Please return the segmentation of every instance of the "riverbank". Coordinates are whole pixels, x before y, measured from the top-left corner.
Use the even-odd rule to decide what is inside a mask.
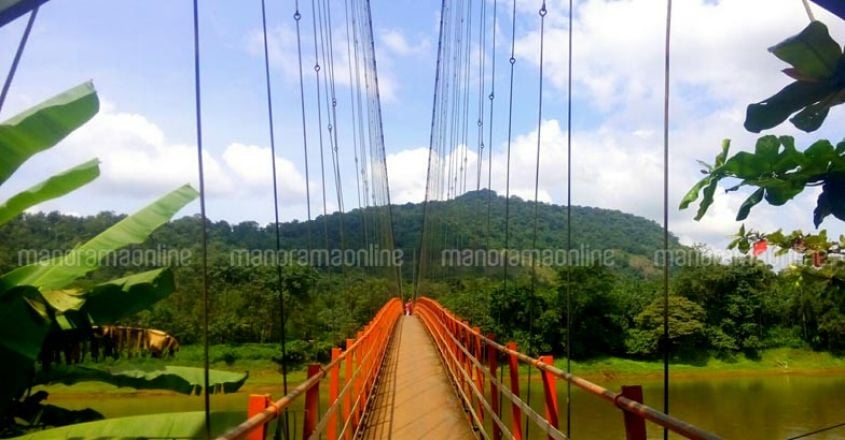
[[[761,351],[759,358],[754,359],[741,355],[723,359],[712,357],[697,363],[675,362],[670,363],[670,373],[673,378],[692,378],[756,376],[788,374],[823,375],[845,374],[845,356],[836,356],[828,352],[818,352],[807,349],[778,348]],[[661,377],[663,373],[663,364],[661,360],[639,360],[611,357],[581,361],[572,361],[572,373],[593,380],[614,380],[622,378],[648,378]],[[556,360],[555,365],[562,369],[566,368],[566,360]]]
[[[793,374],[826,376],[831,375],[845,375],[845,356],[836,356],[826,352],[817,352],[806,349],[780,348],[762,351],[758,359],[750,359],[742,355],[729,359],[710,358],[698,363],[673,362],[670,367],[672,379],[694,379],[765,376]],[[244,344],[239,346],[217,345],[210,347],[210,363],[212,368],[233,371],[248,371],[250,376],[242,391],[257,392],[276,391],[281,380],[279,366],[272,359],[279,356],[277,344]],[[599,384],[634,379],[652,379],[662,377],[664,364],[659,360],[637,360],[613,357],[572,362],[572,373]],[[164,359],[138,358],[111,360],[89,365],[110,368],[151,368],[167,365],[176,365],[201,367],[203,363],[203,351],[200,345],[189,345],[184,347],[172,358]],[[79,393],[95,392],[120,393],[128,390],[98,383],[88,382],[69,386],[56,385],[47,387],[50,392]],[[292,368],[288,376],[288,383],[294,385],[306,379],[302,368]],[[554,364],[561,369],[566,369],[566,361],[558,358]]]

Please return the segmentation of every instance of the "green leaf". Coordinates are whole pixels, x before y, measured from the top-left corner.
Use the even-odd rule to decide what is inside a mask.
[[[40,203],[66,194],[92,181],[99,176],[99,161],[95,159],[56,175],[12,197],[0,206],[0,225],[4,224],[25,210]]]
[[[82,310],[94,324],[100,324],[113,323],[125,317],[149,308],[157,302],[169,296],[175,288],[175,282],[172,270],[167,268],[141,273],[110,281],[96,286],[84,296],[86,300]]]
[[[16,169],[34,154],[54,146],[73,131],[92,118],[99,111],[99,101],[92,82],[86,82],[52,98],[0,124],[0,184],[6,181]]]
[[[0,360],[0,374],[3,379],[0,383],[0,414],[4,413],[12,399],[19,396],[29,383],[35,366],[35,361],[40,353],[43,342],[50,328],[50,321],[46,315],[46,311],[43,304],[38,304],[40,297],[38,290],[30,286],[22,286],[11,289],[4,295],[0,297]]]
[[[736,220],[739,221],[745,220],[749,214],[752,207],[759,203],[763,198],[764,192],[764,188],[759,188],[746,199],[741,206],[737,214]]]
[[[707,209],[711,206],[713,202],[713,198],[715,191],[718,186],[718,179],[712,179],[709,183],[707,187],[702,191],[702,200],[700,204],[699,208],[695,217],[696,221],[700,220],[706,213]]]
[[[712,167],[700,161],[709,172],[708,176],[702,179],[693,186],[685,195],[682,199],[678,209],[685,209],[698,198],[699,191],[706,186],[710,187],[722,178],[717,173],[722,171],[718,169],[723,166],[725,162],[730,146],[730,139],[725,139],[722,143],[722,148],[720,152],[716,157]],[[715,187],[710,192],[710,199],[707,203],[707,207],[704,208],[705,213],[707,208],[712,202],[712,197]],[[702,216],[701,207],[700,207],[699,212]],[[706,202],[703,199],[702,205]],[[706,198],[706,190],[705,195]]]
[[[681,202],[679,206],[681,210],[685,209],[693,202],[698,198],[699,191],[712,180],[709,175],[698,182],[686,193]]]
[[[833,75],[842,55],[842,50],[837,42],[831,38],[827,26],[818,21],[813,21],[797,35],[793,36],[769,49],[775,56],[791,65],[803,76],[820,79],[826,79]]]
[[[845,90],[840,89],[824,98],[818,102],[808,106],[789,120],[794,126],[806,132],[811,132],[819,129],[829,113],[830,108],[845,102]]]
[[[778,137],[772,135],[768,135],[759,138],[755,145],[755,155],[757,160],[764,161],[773,161],[778,155],[781,143]]]
[[[60,383],[66,385],[71,385],[82,382],[93,381],[108,383],[118,387],[128,387],[138,389],[162,389],[190,395],[197,395],[202,392],[204,381],[204,369],[197,367],[169,366],[150,370],[136,369],[116,369],[110,370],[72,365],[74,366],[55,366],[48,370],[39,371],[33,383],[40,385],[46,385]],[[210,380],[210,393],[230,393],[235,392],[248,380],[248,373],[234,372],[218,370],[209,370]]]
[[[806,183],[799,179],[792,180],[774,181],[765,185],[766,195],[765,193],[765,198],[768,203],[775,206],[781,206],[803,191]]]
[[[845,175],[841,174],[831,174],[825,182],[822,188],[823,190],[817,201],[817,206],[814,211],[814,223],[817,228],[828,214],[832,214],[839,219],[845,221]]]
[[[730,139],[724,139],[722,142],[721,149],[720,153],[716,157],[714,167],[718,167],[723,166],[725,162],[729,151],[731,142]]]
[[[783,122],[793,114],[806,107],[822,100],[829,96],[837,90],[836,85],[828,82],[800,82],[790,84],[774,95],[759,103],[751,104],[747,107],[746,118],[744,125],[748,131],[756,133],[776,126]]]
[[[741,151],[726,161],[722,168],[725,171],[740,179],[753,179],[758,177],[771,171],[772,163],[760,159],[757,155],[747,152]]]
[[[39,304],[41,297],[39,292],[31,286],[20,286],[7,291],[5,295],[0,298],[0,347],[16,352],[33,361],[36,359],[41,349],[42,342],[49,329],[50,320],[43,303]]]
[[[198,196],[198,192],[188,184],[168,194],[132,215],[122,220],[84,244],[70,251],[67,255],[45,262],[40,262],[19,268],[0,277],[0,286],[29,285],[37,287],[42,291],[58,290],[64,288],[74,281],[97,268],[101,259],[111,252],[132,244],[139,244],[146,240],[150,234]]]
[[[205,416],[203,411],[166,413],[116,418],[33,432],[14,439],[18,440],[91,439],[157,439],[171,438],[182,439],[205,438]],[[220,435],[227,429],[244,421],[244,412],[212,412],[213,436]]]

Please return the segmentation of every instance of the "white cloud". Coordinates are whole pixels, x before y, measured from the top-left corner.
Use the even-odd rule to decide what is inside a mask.
[[[137,114],[102,111],[94,119],[72,134],[50,155],[71,163],[79,162],[95,157],[101,160],[101,177],[91,185],[93,190],[111,196],[147,198],[158,195],[188,182],[198,187],[196,146],[170,142],[158,125]],[[220,155],[207,148],[204,152],[205,182],[209,197],[222,202],[236,204],[244,200],[266,198],[272,188],[272,179],[269,147],[236,143],[228,144]],[[280,202],[290,205],[305,204],[305,179],[295,163],[288,159],[277,155],[276,163]],[[312,184],[312,191],[319,191],[319,185]]]
[[[421,39],[415,44],[410,44],[402,31],[398,29],[385,29],[379,32],[380,42],[383,43],[386,48],[397,55],[402,56],[418,55],[427,51],[430,45],[427,39]]]
[[[228,146],[222,155],[223,161],[231,172],[233,179],[240,184],[241,193],[258,194],[266,192],[272,188],[272,173],[270,149],[266,147],[233,143]],[[281,202],[300,203],[306,196],[306,190],[305,179],[293,162],[277,155],[276,160],[277,183]]]
[[[198,179],[196,146],[169,142],[160,128],[142,115],[101,111],[98,115],[63,141],[54,154],[79,162],[95,157],[101,160],[101,176],[93,185],[97,190],[107,193],[140,196],[158,195],[185,183],[197,184]],[[232,180],[218,160],[206,151],[204,155],[204,162],[208,194],[215,196],[231,193],[234,187]]]
[[[299,58],[295,27],[286,24],[268,29],[268,49],[271,66],[281,71],[287,80],[295,82],[299,80]],[[348,40],[345,26],[338,26],[333,29],[334,79],[336,86],[349,87],[356,80],[350,76],[350,67],[354,62],[354,52],[350,61],[350,50],[354,50],[353,46],[347,47]],[[395,102],[397,98],[397,83],[392,61],[391,54],[381,49],[378,43],[376,47],[377,54],[379,87],[380,97],[386,102]],[[314,67],[316,63],[313,36],[303,30],[301,36],[302,62],[303,77],[307,87],[312,87],[315,80]],[[263,32],[255,28],[246,35],[246,49],[252,56],[264,58]],[[321,68],[321,84],[325,80],[328,69],[321,53],[319,61]],[[393,40],[385,40],[389,48],[391,42],[396,43],[394,35]],[[360,80],[363,88],[364,77],[362,72]],[[363,69],[363,59],[359,54],[359,58]],[[407,46],[407,50],[413,50],[412,46]]]
[[[673,12],[672,56],[673,116],[678,120],[696,117],[714,105],[746,104],[762,99],[787,83],[788,79],[777,73],[784,65],[764,49],[799,31],[808,22],[800,2],[788,0],[758,0],[726,1],[694,0],[675,4]],[[620,1],[586,0],[577,4],[573,42],[574,48],[574,92],[608,115],[614,122],[637,123],[657,113],[662,96],[665,2],[650,0],[624,0]],[[564,2],[554,2],[550,5],[546,35],[545,67],[552,84],[564,93],[567,85],[568,27]],[[517,57],[538,64],[539,32],[536,28],[517,39]],[[820,10],[819,17],[831,25],[834,35],[845,36],[845,24]]]

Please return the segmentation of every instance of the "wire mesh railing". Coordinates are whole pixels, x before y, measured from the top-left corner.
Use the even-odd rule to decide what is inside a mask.
[[[646,421],[656,424],[674,433],[690,439],[713,440],[720,437],[648,406],[642,403],[642,389],[638,386],[624,387],[620,394],[554,367],[552,356],[531,357],[520,352],[514,341],[503,345],[497,342],[492,334],[483,335],[478,327],[472,327],[431,298],[418,298],[414,306],[414,314],[421,318],[440,354],[445,368],[468,415],[471,422],[481,438],[497,440],[504,438],[522,440],[532,428],[550,439],[565,440],[567,436],[560,429],[557,381],[567,382],[621,410],[627,440],[646,440]],[[520,390],[520,367],[537,371],[542,382],[544,414],[531,407],[530,396]],[[507,379],[503,374],[507,369]]]
[[[240,439],[257,440],[265,438],[270,429],[270,423],[284,414],[299,398],[304,398],[304,411],[293,416],[302,418],[302,433],[296,433],[304,439],[351,439],[357,436],[363,427],[367,411],[373,401],[374,393],[395,326],[404,309],[398,297],[387,302],[367,325],[353,338],[346,340],[345,351],[338,347],[332,349],[331,360],[327,365],[309,364],[307,372],[307,379],[277,401],[272,401],[268,395],[251,395],[248,405],[248,419],[218,438],[218,440],[231,440]],[[325,410],[321,409],[321,384],[324,380],[328,382],[326,405]]]

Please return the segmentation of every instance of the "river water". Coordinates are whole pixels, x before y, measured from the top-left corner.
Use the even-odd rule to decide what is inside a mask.
[[[791,375],[741,377],[673,379],[670,389],[671,414],[728,439],[757,440],[786,439],[827,426],[845,422],[845,375]],[[109,393],[95,397],[90,394],[73,392],[73,388],[60,387],[51,389],[50,403],[76,408],[93,407],[109,417],[152,413],[198,410],[202,408],[202,397],[170,394],[152,394],[143,392]],[[603,400],[573,388],[572,409],[572,438],[595,440],[625,438],[621,412]],[[245,411],[248,392],[240,392],[235,394],[213,397],[213,409],[221,411]],[[643,386],[646,404],[656,408],[662,408],[662,384],[659,379],[639,380],[633,381]],[[808,437],[807,440],[845,439],[845,427]],[[536,380],[532,384],[532,405],[542,414],[542,388]],[[565,424],[565,384],[558,382],[561,424]],[[648,429],[649,438],[662,438],[662,431],[650,423]],[[618,390],[624,382],[618,381],[602,382],[603,386]],[[529,438],[543,438],[533,426],[529,432]],[[273,390],[248,389],[251,391],[272,392]]]

